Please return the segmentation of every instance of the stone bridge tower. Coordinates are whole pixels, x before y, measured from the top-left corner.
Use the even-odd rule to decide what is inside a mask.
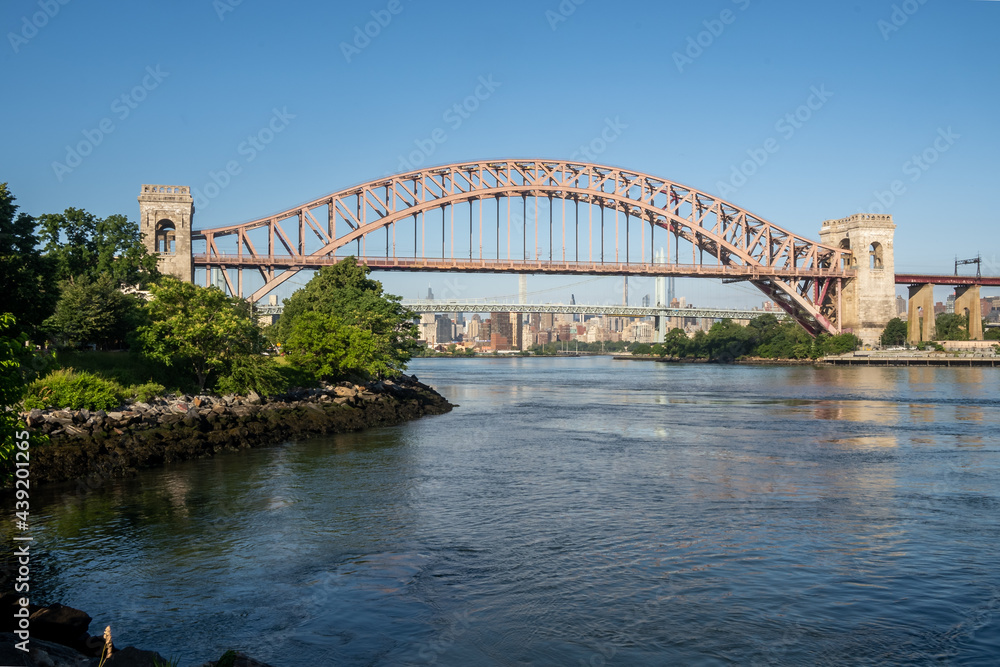
[[[876,344],[888,321],[896,316],[894,255],[893,244],[895,226],[891,215],[857,214],[843,219],[823,222],[820,237],[821,243],[851,250],[851,266],[856,272],[855,277],[845,282],[842,298],[841,326],[844,333],[853,332],[866,344]]]
[[[158,267],[161,273],[173,276],[185,282],[194,282],[191,235],[194,212],[193,199],[188,186],[143,185],[138,199],[140,206],[140,232],[148,253],[158,255]]]

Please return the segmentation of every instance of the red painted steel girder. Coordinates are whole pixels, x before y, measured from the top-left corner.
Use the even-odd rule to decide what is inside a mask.
[[[964,286],[976,285],[985,286],[1000,286],[1000,277],[982,277],[927,274],[897,274],[895,276],[895,283],[912,285],[923,284]]]
[[[808,329],[838,332],[837,316],[839,289],[830,289],[831,281],[851,277],[850,251],[819,243],[787,231],[731,203],[679,183],[630,170],[582,162],[528,159],[508,159],[458,163],[417,170],[364,183],[256,220],[212,229],[193,230],[192,239],[206,241],[206,254],[193,257],[196,267],[258,268],[266,283],[250,297],[257,300],[303,268],[337,263],[337,251],[354,242],[363,243],[368,235],[422,213],[487,199],[541,197],[593,205],[603,210],[622,211],[668,233],[691,244],[693,262],[711,261],[686,275],[743,276],[777,301]],[[565,262],[509,261],[502,269],[499,247],[494,258],[479,257],[479,265],[452,258],[365,258],[374,269],[420,270],[685,275],[675,260],[675,269],[653,270],[633,261],[609,271],[605,265],[567,267]],[[237,236],[237,256],[221,253],[215,239]],[[265,227],[267,231],[267,248],[255,249],[248,232]],[[320,241],[321,248],[307,253],[304,239],[310,231]],[[733,272],[715,273],[709,266],[713,265]],[[312,210],[326,208],[318,220]],[[491,267],[482,266],[484,258],[494,262]]]
[[[357,256],[358,261],[375,270],[488,273],[521,273],[530,274],[644,276],[702,277],[758,279],[775,276],[790,279],[798,279],[822,277],[839,278],[854,276],[854,271],[840,272],[829,270],[772,270],[762,271],[760,267],[735,265],[657,264],[634,262],[586,262],[535,260],[424,258]],[[264,267],[287,270],[299,270],[331,265],[335,262],[328,256],[321,257],[286,255],[256,257],[234,254],[193,254],[194,266],[226,268],[251,268]]]

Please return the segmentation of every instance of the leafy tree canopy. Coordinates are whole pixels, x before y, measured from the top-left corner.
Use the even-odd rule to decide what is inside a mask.
[[[942,313],[936,316],[935,322],[936,340],[947,341],[959,341],[968,340],[968,317],[952,313]]]
[[[364,379],[371,375],[386,375],[392,371],[378,353],[377,341],[369,331],[345,324],[334,315],[311,311],[302,314],[297,320],[286,342],[285,351],[293,365],[319,377]]]
[[[236,357],[260,352],[266,343],[249,304],[244,300],[227,297],[218,287],[202,288],[165,275],[158,284],[151,287],[153,299],[144,306],[149,322],[139,328],[139,339],[145,355],[168,365],[187,367],[196,376],[199,387],[203,391],[210,375],[223,369]]]
[[[11,313],[15,319],[9,325],[11,333],[29,332],[36,335],[36,329],[50,313],[55,304],[58,294],[53,263],[42,256],[39,246],[39,239],[36,235],[36,220],[31,216],[17,211],[16,198],[10,192],[6,183],[0,183],[0,283],[3,287],[4,310]]]
[[[147,286],[158,277],[157,258],[149,254],[142,242],[138,226],[122,215],[112,215],[102,220],[81,209],[69,208],[60,214],[45,214],[39,219],[44,252],[54,262],[57,279],[71,281],[82,276],[95,279],[100,275],[109,275],[118,287],[133,286]]]
[[[109,274],[102,274],[93,280],[85,276],[73,283],[65,283],[54,313],[45,322],[45,327],[57,342],[65,346],[76,347],[93,342],[99,349],[120,349],[125,346],[128,336],[141,322],[140,300],[137,296],[126,294],[119,289],[113,276]]]
[[[886,346],[898,346],[906,343],[908,333],[907,328],[907,324],[901,319],[897,317],[890,320],[881,335],[880,340],[881,345]]]
[[[287,351],[297,347],[297,361],[331,371],[320,374],[333,376],[347,372],[376,377],[393,376],[402,371],[416,348],[417,328],[413,322],[414,314],[401,305],[399,297],[385,294],[380,282],[368,277],[369,269],[357,263],[355,257],[348,257],[335,265],[321,268],[305,287],[297,291],[285,301],[283,314],[278,323],[278,336]],[[300,332],[296,334],[297,327],[312,331],[321,325],[333,327],[332,338],[324,338],[323,343],[308,347],[307,337]],[[301,320],[306,313],[314,313],[324,317]],[[342,330],[346,328],[359,331],[364,335]],[[310,362],[305,361],[307,353],[315,358]]]

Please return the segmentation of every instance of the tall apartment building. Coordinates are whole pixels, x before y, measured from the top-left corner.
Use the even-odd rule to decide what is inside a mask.
[[[436,315],[436,331],[435,342],[438,344],[448,343],[454,340],[454,322],[446,315]]]
[[[524,349],[523,340],[523,328],[521,323],[522,315],[519,313],[507,313],[495,312],[491,314],[491,319],[493,323],[493,329],[492,333],[496,333],[505,338],[509,343],[511,349],[519,350]]]

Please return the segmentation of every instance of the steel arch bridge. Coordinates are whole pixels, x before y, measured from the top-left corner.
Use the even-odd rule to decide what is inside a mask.
[[[751,282],[812,333],[840,333],[842,281],[854,277],[848,249],[824,245],[783,229],[727,201],[673,181],[616,167],[572,161],[512,159],[454,163],[376,179],[249,222],[192,231],[192,242],[203,247],[192,252],[194,267],[216,270],[232,294],[244,294],[244,270],[257,271],[263,284],[248,297],[255,302],[300,271],[336,263],[349,254],[376,270],[702,277]]]

